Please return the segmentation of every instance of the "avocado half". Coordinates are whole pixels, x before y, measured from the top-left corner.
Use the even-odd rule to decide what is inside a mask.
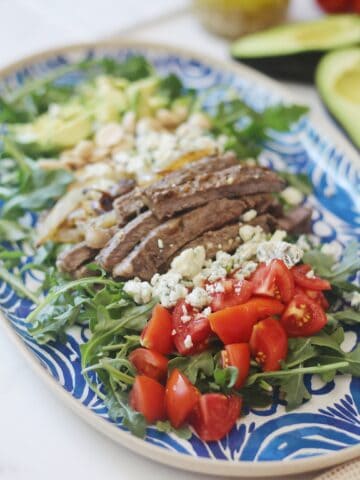
[[[355,48],[343,49],[332,52],[323,57],[318,66],[316,73],[316,85],[323,100],[328,109],[343,127],[358,148],[360,148],[360,47],[353,47]]]
[[[289,80],[296,80],[306,82],[313,82],[316,66],[322,56],[331,50],[360,44],[360,15],[352,14],[332,15],[315,21],[291,24],[280,26],[240,38],[231,46],[231,53],[234,58],[271,76]]]

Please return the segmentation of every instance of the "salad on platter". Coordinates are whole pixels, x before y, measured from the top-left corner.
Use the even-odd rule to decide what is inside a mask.
[[[133,56],[122,62],[107,58],[61,67],[50,76],[25,84],[21,90],[5,92],[0,99],[0,121],[4,126],[0,157],[0,277],[34,305],[27,319],[28,331],[39,344],[66,339],[66,332],[77,324],[89,327],[89,337],[81,346],[82,373],[90,386],[105,403],[111,418],[142,438],[148,425],[188,438],[195,433],[205,442],[222,439],[250,408],[263,408],[278,398],[292,411],[312,397],[303,380],[307,374],[317,374],[325,384],[341,373],[360,377],[360,347],[348,351],[344,346],[344,326],[360,323],[360,287],[353,281],[360,267],[359,245],[354,241],[342,249],[338,243],[322,244],[311,231],[311,209],[303,204],[311,193],[311,184],[305,175],[274,171],[261,165],[259,158],[263,143],[278,132],[285,132],[308,111],[304,106],[276,104],[258,112],[241,100],[236,91],[229,87],[224,98],[215,102],[209,100],[213,93],[188,89],[175,74],[161,77],[144,57]],[[27,270],[35,271],[42,284],[37,290],[22,278]],[[75,86],[66,81],[70,75],[80,79]]]

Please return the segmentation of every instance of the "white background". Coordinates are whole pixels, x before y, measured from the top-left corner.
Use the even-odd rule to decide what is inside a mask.
[[[0,480],[56,480],[60,479],[115,480],[129,480],[146,478],[146,480],[201,480],[209,477],[173,470],[142,458],[113,443],[92,429],[61,404],[29,367],[0,328]],[[0,67],[40,50],[67,43],[121,36],[163,42],[168,45],[184,46],[220,58],[227,58],[227,43],[208,34],[199,26],[188,10],[186,0],[0,0]],[[294,0],[290,12],[291,19],[316,17],[321,13],[312,0]],[[313,88],[299,85],[287,85],[315,109],[323,109]],[[309,480],[315,476],[311,474],[290,479]]]

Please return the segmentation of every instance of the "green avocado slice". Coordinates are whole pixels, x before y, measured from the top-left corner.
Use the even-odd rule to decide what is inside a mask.
[[[316,85],[323,100],[328,109],[345,129],[356,146],[360,148],[360,47],[337,50],[326,55],[319,63],[316,73]]]
[[[341,15],[331,15],[315,21],[298,23],[279,26],[265,31],[245,36],[236,41],[231,48],[231,53],[234,58],[272,76],[286,79],[312,82],[317,63],[324,54],[331,50],[360,44],[360,16],[353,14],[345,14]]]

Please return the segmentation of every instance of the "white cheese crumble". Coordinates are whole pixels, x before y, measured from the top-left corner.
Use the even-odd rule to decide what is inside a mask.
[[[193,347],[192,337],[189,335],[187,335],[184,340],[184,345],[186,349],[189,349]]]
[[[152,297],[152,289],[151,285],[147,282],[142,282],[140,279],[136,278],[135,279],[127,281],[124,286],[124,291],[138,304],[145,304],[151,301]]]
[[[315,278],[315,275],[314,270],[311,269],[311,270],[307,272],[305,276],[310,279]]]
[[[202,246],[198,246],[198,247],[186,249],[177,256],[173,260],[171,264],[171,269],[179,274],[184,278],[189,279],[193,279],[196,275],[200,273],[203,267],[205,262],[206,256],[205,248]]]
[[[303,193],[294,187],[290,186],[289,186],[283,190],[280,194],[280,195],[288,204],[293,205],[298,205],[303,202],[304,197]]]
[[[215,282],[215,281],[225,277],[227,276],[227,270],[219,264],[216,262],[214,262],[202,272],[203,278],[204,278],[211,282]]]
[[[164,248],[164,244],[163,240],[159,238],[157,241],[157,242],[159,249],[163,249]]]
[[[179,299],[185,298],[188,293],[188,289],[181,283],[181,274],[171,271],[163,275],[155,274],[151,280],[151,284],[153,287],[153,296],[158,297],[160,302],[164,307],[169,308],[174,307]]]
[[[256,251],[257,259],[261,262],[269,263],[272,259],[279,259],[283,261],[288,268],[291,268],[298,263],[299,263],[303,256],[304,252],[296,245],[281,241],[277,242],[267,241],[259,244]]]
[[[201,310],[208,305],[211,301],[211,299],[209,295],[206,290],[200,287],[195,287],[186,297],[185,301],[190,305],[195,308]]]
[[[358,309],[359,307],[360,309],[360,292],[354,291],[353,293],[352,291],[351,306]]]
[[[239,234],[241,238],[244,242],[248,242],[254,237],[255,233],[255,229],[256,227],[249,225],[242,225],[239,230]]]
[[[257,215],[257,211],[254,209],[250,209],[241,216],[241,220],[244,222],[249,222],[254,219],[255,219]]]
[[[258,265],[258,263],[253,261],[248,261],[243,264],[239,270],[238,269],[235,275],[237,279],[240,279],[247,278],[257,269]]]
[[[287,234],[287,232],[283,230],[276,230],[272,236],[271,239],[272,242],[277,242],[282,241],[286,238]]]
[[[231,269],[232,265],[232,257],[231,255],[227,253],[222,251],[218,251],[216,254],[216,264],[217,264],[226,269]]]
[[[212,312],[211,307],[207,307],[201,312],[201,316],[203,316],[208,317],[211,313]]]
[[[300,235],[296,243],[300,249],[301,248],[303,251],[307,251],[311,249],[311,244],[310,244],[306,235],[302,234],[303,235]]]

